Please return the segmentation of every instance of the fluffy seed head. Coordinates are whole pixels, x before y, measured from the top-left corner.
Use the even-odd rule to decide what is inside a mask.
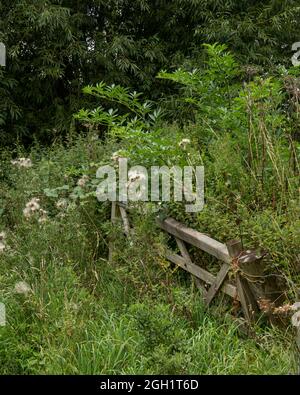
[[[21,281],[16,283],[14,289],[16,293],[21,294],[27,295],[31,290],[30,286],[25,282],[23,281]]]
[[[30,158],[22,158],[24,157],[15,160],[12,160],[11,163],[15,166],[19,167],[20,168],[28,168],[32,167],[32,162]]]
[[[89,178],[87,175],[83,175],[77,182],[77,185],[81,187],[84,187]]]

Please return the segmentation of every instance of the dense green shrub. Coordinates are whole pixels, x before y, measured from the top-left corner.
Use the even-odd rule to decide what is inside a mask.
[[[185,87],[181,100],[193,105],[195,123],[191,123],[182,129],[176,125],[170,126],[164,124],[164,113],[159,106],[141,102],[137,93],[133,95],[127,90],[120,87],[107,87],[103,84],[86,88],[86,92],[100,99],[124,104],[130,111],[125,117],[112,110],[105,112],[100,107],[96,110],[81,110],[76,117],[95,126],[104,123],[109,126],[107,137],[109,141],[120,142],[123,156],[129,157],[131,165],[138,164],[149,168],[154,165],[167,166],[204,165],[206,177],[205,188],[206,208],[197,214],[187,214],[182,203],[164,204],[160,209],[164,215],[170,215],[224,242],[231,238],[241,238],[246,246],[266,248],[270,255],[269,270],[278,272],[290,284],[288,297],[293,300],[299,279],[299,163],[299,145],[294,132],[295,125],[294,118],[285,108],[289,103],[285,86],[286,77],[295,78],[296,69],[283,70],[281,77],[265,78],[257,77],[243,85],[235,78],[239,75],[239,66],[232,55],[226,51],[226,45],[206,45],[207,59],[207,68],[190,72],[179,69],[173,73],[161,72],[158,77],[179,83]],[[151,114],[161,115],[156,117]]]

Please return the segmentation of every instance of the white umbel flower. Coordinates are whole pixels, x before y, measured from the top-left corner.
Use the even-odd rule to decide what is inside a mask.
[[[141,172],[135,171],[137,170],[129,170],[128,174],[128,178],[130,183],[135,181],[139,179],[140,180],[145,180],[146,178],[145,174]]]
[[[191,143],[190,139],[186,138],[183,139],[178,143],[179,147],[183,148],[184,149],[185,149],[187,145]]]
[[[13,160],[10,162],[14,165],[20,168],[28,168],[32,167],[32,162],[30,158],[18,158],[20,159]]]
[[[117,151],[113,153],[111,157],[112,160],[116,162],[120,159],[121,156],[120,155],[119,151]]]

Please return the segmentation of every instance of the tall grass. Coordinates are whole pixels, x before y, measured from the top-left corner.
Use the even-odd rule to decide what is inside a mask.
[[[0,255],[0,301],[6,304],[8,325],[0,328],[0,374],[153,374],[287,374],[294,371],[293,340],[290,334],[271,329],[260,330],[256,339],[243,337],[234,321],[228,321],[225,314],[217,314],[218,318],[204,310],[200,295],[192,288],[188,279],[160,262],[155,250],[161,241],[149,223],[149,218],[143,217],[137,225],[136,245],[132,246],[119,236],[120,247],[113,266],[107,263],[107,235],[112,231],[109,224],[109,205],[99,205],[94,197],[83,199],[69,196],[77,184],[78,179],[97,163],[107,160],[112,150],[100,142],[92,142],[87,138],[80,137],[69,146],[57,145],[48,150],[33,149],[30,155],[34,166],[20,169],[11,164],[9,154],[3,154],[0,186],[1,202],[0,231],[6,231],[6,248]],[[23,214],[24,206],[33,197],[39,197],[41,207],[47,211],[47,221],[39,222],[38,217],[26,218]],[[65,209],[57,208],[57,201],[63,198],[69,200]],[[24,283],[30,288],[22,292],[16,288],[16,283]],[[56,189],[68,184],[70,189]]]

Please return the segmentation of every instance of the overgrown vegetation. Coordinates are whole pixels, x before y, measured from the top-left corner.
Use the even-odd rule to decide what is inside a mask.
[[[197,214],[186,214],[183,204],[169,204],[160,209],[163,215],[170,215],[225,242],[232,237],[242,239],[245,246],[265,247],[269,253],[271,271],[276,273],[289,285],[286,289],[286,297],[292,300],[297,296],[297,287],[299,283],[299,169],[299,143],[295,135],[299,126],[298,119],[293,110],[287,111],[287,106],[294,106],[298,96],[299,77],[295,77],[296,69],[282,70],[281,76],[264,78],[258,77],[243,85],[236,79],[241,70],[232,55],[221,45],[207,46],[208,59],[206,68],[189,72],[180,69],[173,73],[161,72],[158,77],[174,81],[185,86],[180,101],[191,105],[190,112],[195,121],[180,129],[177,125],[167,126],[163,123],[164,111],[152,103],[141,103],[138,95],[118,86],[111,87],[100,84],[94,87],[87,87],[84,91],[100,99],[121,104],[130,112],[122,115],[112,110],[106,112],[100,107],[91,111],[82,109],[76,117],[87,123],[92,130],[100,124],[108,125],[109,129],[107,136],[114,144],[120,144],[122,148],[119,154],[130,159],[130,165],[156,166],[191,165],[204,165],[206,176],[205,194],[206,204],[205,209]],[[287,90],[287,83],[294,83],[294,90]],[[299,109],[296,103],[296,114]]]
[[[66,147],[59,145],[43,151],[37,148],[31,150],[32,167],[18,167],[10,163],[10,156],[2,157],[1,206],[1,230],[6,230],[5,249],[0,255],[0,278],[1,300],[7,308],[7,325],[0,328],[0,374],[68,373],[77,374],[121,373],[202,374],[285,374],[295,371],[292,333],[267,328],[259,330],[254,340],[243,336],[238,329],[239,325],[223,314],[224,319],[219,319],[225,308],[221,303],[214,313],[204,310],[200,295],[190,282],[190,278],[171,268],[159,255],[164,242],[153,225],[153,214],[135,217],[135,239],[130,243],[123,237],[120,227],[112,229],[108,223],[109,205],[97,203],[96,199],[88,196],[89,186],[81,182],[88,169],[94,168],[94,164],[109,161],[110,147],[90,137],[78,137]],[[116,237],[116,253],[113,266],[107,263],[107,234]],[[33,198],[40,199],[28,215],[22,211]],[[39,209],[47,210],[46,219],[41,221],[45,214]]]
[[[7,324],[0,328],[0,374],[118,374],[287,374],[296,372],[294,336],[288,317],[280,329],[265,321],[263,312],[252,337],[245,337],[240,330],[240,310],[236,302],[218,299],[210,309],[204,309],[201,294],[190,277],[170,264],[163,256],[165,246],[177,248],[155,225],[155,218],[170,216],[223,242],[234,238],[241,239],[245,248],[260,247],[267,251],[265,275],[281,289],[281,297],[274,303],[288,305],[299,299],[300,273],[300,208],[299,203],[300,137],[300,68],[291,66],[289,45],[298,40],[299,5],[297,1],[147,1],[19,1],[12,5],[4,0],[0,5],[0,39],[6,43],[8,52],[7,69],[0,68],[0,303],[5,303]],[[131,217],[134,233],[129,240],[124,236],[119,221],[113,227],[110,221],[110,203],[96,200],[97,169],[105,164],[118,168],[119,159],[127,157],[130,166],[205,166],[205,208],[197,213],[187,213],[183,202],[140,202],[132,204]],[[219,261],[191,249],[192,260],[216,274],[219,269]],[[108,245],[112,240],[115,246],[112,262],[108,262]]]

